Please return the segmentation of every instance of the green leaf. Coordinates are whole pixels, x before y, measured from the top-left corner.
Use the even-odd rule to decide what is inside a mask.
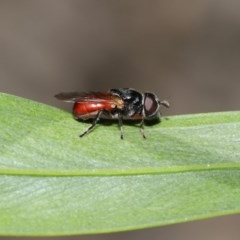
[[[72,119],[71,114],[55,108],[28,100],[0,93],[0,127],[1,131],[0,146],[0,235],[33,235],[37,236],[82,234],[120,231],[168,224],[240,212],[240,112],[229,112],[175,116],[163,118],[160,124],[145,127],[146,141],[140,136],[139,129],[131,125],[124,126],[125,134],[125,139],[121,141],[118,126],[115,122],[109,126],[99,124],[90,134],[80,140],[78,135],[88,127],[90,123],[80,123]]]

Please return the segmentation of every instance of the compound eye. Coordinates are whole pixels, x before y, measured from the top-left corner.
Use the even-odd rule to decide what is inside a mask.
[[[150,93],[146,93],[144,94],[145,96],[144,106],[145,116],[148,117],[153,117],[158,113],[159,105],[157,99],[157,98],[154,94]]]

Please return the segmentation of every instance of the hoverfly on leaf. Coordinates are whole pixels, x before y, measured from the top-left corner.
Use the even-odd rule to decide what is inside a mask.
[[[120,136],[123,140],[123,120],[140,120],[140,131],[143,137],[146,138],[144,132],[144,120],[147,120],[156,118],[160,118],[160,111],[159,113],[160,106],[169,107],[169,103],[166,101],[160,101],[154,93],[148,92],[143,93],[139,92],[134,89],[130,88],[120,88],[118,89],[112,89],[107,92],[65,92],[54,95],[57,99],[68,102],[73,102],[73,113],[74,117],[78,120],[82,120],[93,119],[92,125],[85,131],[79,136],[82,137],[89,133],[93,129],[100,119],[108,119],[112,120],[117,119],[119,123],[120,129]]]

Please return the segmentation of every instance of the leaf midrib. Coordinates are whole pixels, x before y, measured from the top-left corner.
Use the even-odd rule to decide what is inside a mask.
[[[50,170],[40,169],[12,169],[8,168],[0,169],[0,175],[26,176],[47,177],[69,177],[82,176],[86,177],[86,176],[90,177],[97,176],[123,176],[155,174],[165,174],[178,173],[200,171],[224,170],[240,170],[240,163],[224,163],[220,164],[215,164],[193,165],[185,165],[179,166],[163,167],[143,168],[121,169],[97,169],[89,170],[91,169],[81,170],[54,170],[48,169]]]

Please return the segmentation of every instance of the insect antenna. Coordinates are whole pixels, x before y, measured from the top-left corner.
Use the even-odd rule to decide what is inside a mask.
[[[170,106],[169,102],[165,100],[161,101],[159,99],[158,103],[159,105],[163,105],[164,107],[169,108]]]

